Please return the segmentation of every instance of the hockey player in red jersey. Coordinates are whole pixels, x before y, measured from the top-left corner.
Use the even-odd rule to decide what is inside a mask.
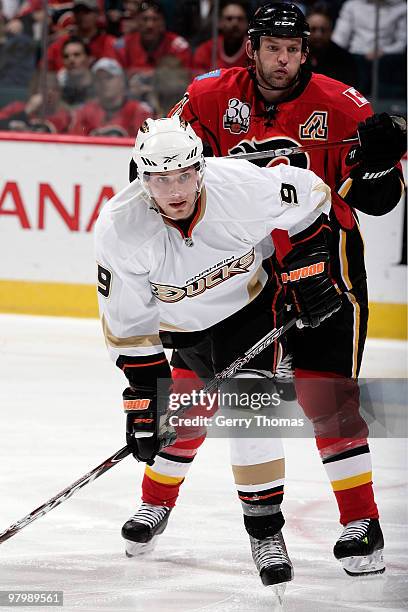
[[[403,185],[399,162],[405,150],[405,136],[401,125],[386,114],[375,115],[368,101],[355,89],[325,76],[311,73],[307,64],[308,26],[301,11],[295,5],[269,4],[258,9],[250,24],[247,52],[252,61],[252,67],[216,70],[196,78],[181,101],[172,111],[188,121],[214,155],[218,156],[335,141],[359,136],[360,146],[352,149],[348,146],[292,155],[271,161],[267,158],[254,162],[260,165],[288,164],[311,169],[332,188],[332,211],[326,231],[329,237],[332,274],[347,297],[342,309],[317,329],[307,328],[293,333],[292,350],[298,401],[315,427],[316,443],[336,498],[344,530],[333,551],[350,575],[385,571],[382,557],[383,541],[373,490],[370,452],[367,440],[367,428],[359,413],[359,392],[357,383],[367,330],[368,305],[363,241],[359,229],[356,209],[372,215],[383,215],[393,209],[400,199]],[[162,480],[160,453],[154,464],[145,474],[142,499],[154,506],[173,507],[186,471],[181,472],[178,481],[176,462],[172,471],[166,464],[167,474],[171,473],[173,480]],[[282,272],[282,261],[297,244],[283,232],[274,232],[276,247],[275,268]],[[177,449],[178,462],[184,455],[190,462],[203,438],[191,442],[187,452]],[[188,364],[176,359],[174,376],[188,375]],[[347,428],[341,433],[329,427],[333,420],[346,420]],[[306,233],[298,239],[299,244],[313,240],[313,233]],[[323,380],[325,384],[309,384],[314,378]],[[337,394],[336,401],[326,399]]]

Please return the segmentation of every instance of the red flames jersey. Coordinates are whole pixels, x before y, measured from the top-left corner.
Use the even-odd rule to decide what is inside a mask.
[[[273,105],[268,105],[258,92],[255,82],[247,68],[219,69],[197,77],[189,87],[186,94],[171,112],[181,114],[192,126],[198,135],[210,145],[215,155],[220,156],[329,142],[355,137],[358,123],[374,113],[368,101],[354,88],[320,74],[313,74],[304,89],[293,99]],[[343,195],[347,187],[350,168],[346,163],[346,158],[350,150],[349,146],[298,154],[283,158],[256,160],[257,165],[273,165],[281,162],[312,170],[333,189]],[[342,199],[334,194],[333,203],[337,218],[343,227],[350,228],[355,224],[351,209]]]

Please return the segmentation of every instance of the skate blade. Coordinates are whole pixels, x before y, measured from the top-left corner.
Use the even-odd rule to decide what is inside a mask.
[[[365,556],[353,556],[344,558],[340,560],[346,573],[351,576],[357,576],[373,574],[382,574],[385,570],[385,564],[383,558],[383,549],[374,552],[373,554]]]
[[[281,583],[274,585],[270,585],[266,588],[273,590],[272,591],[276,597],[276,599],[280,606],[283,606],[283,602],[284,594],[286,590],[287,583]]]
[[[125,549],[125,553],[128,558],[137,557],[143,556],[151,552],[155,549],[157,542],[157,538],[153,537],[150,541],[146,543],[142,543],[134,542],[129,540],[125,540],[126,544]]]

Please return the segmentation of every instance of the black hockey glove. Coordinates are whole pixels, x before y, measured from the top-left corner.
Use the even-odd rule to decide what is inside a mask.
[[[328,268],[329,260],[329,252],[326,244],[314,243],[295,246],[283,260],[287,273],[282,275],[283,281],[288,283],[288,287],[297,310],[300,316],[300,321],[304,326],[317,327],[320,323],[340,309],[342,303],[340,293],[330,276]]]
[[[165,420],[167,412],[167,403],[166,399],[158,401],[156,389],[149,387],[139,387],[136,389],[129,387],[123,391],[123,399],[124,409],[126,413],[126,442],[131,449],[134,456],[137,460],[152,464],[156,455],[162,448],[171,444],[176,440],[176,433],[173,427],[165,424]]]
[[[360,149],[356,151],[354,161],[361,161],[360,169],[363,173],[361,178],[368,179],[379,178],[391,170],[400,160],[407,150],[406,141],[406,122],[403,117],[391,116],[386,113],[375,114],[364,121],[358,124],[358,135],[360,143]]]

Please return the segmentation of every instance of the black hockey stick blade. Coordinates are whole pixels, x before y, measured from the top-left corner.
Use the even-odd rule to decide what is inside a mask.
[[[83,487],[97,478],[128,456],[131,452],[128,446],[125,446],[92,470],[80,478],[26,516],[8,527],[7,529],[0,533],[0,544],[13,536],[26,526],[47,513],[66,500]]]

